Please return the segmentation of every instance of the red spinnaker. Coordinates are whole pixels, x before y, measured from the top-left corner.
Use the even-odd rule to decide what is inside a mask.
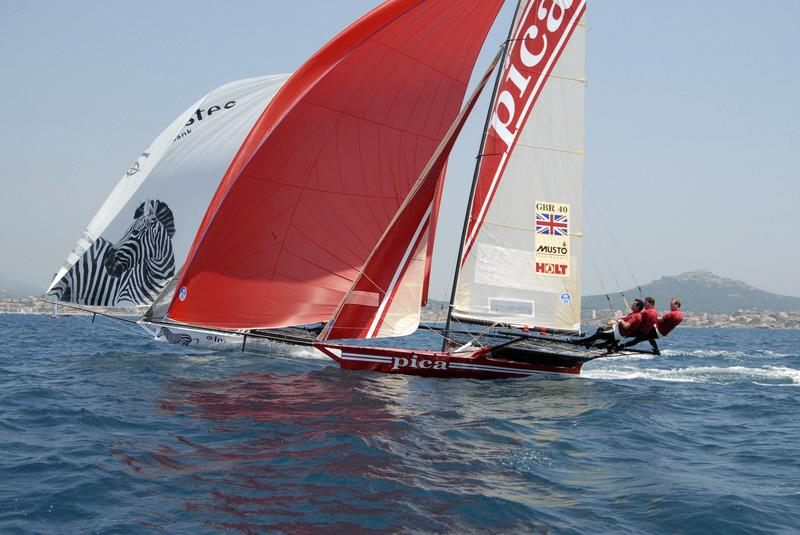
[[[259,119],[222,180],[196,236],[170,308],[169,317],[179,322],[226,328],[266,328],[326,321],[332,314],[456,116],[482,43],[503,1],[499,0],[389,0],[351,25],[307,61],[284,86]]]

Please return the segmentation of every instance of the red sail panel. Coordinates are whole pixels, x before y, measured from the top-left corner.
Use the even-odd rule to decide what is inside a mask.
[[[498,53],[475,88],[469,100],[456,118],[412,190],[381,238],[349,292],[321,336],[320,340],[370,338],[411,334],[418,326],[422,299],[426,290],[430,253],[434,238],[435,225],[432,218],[435,202],[441,191],[446,164],[456,140],[500,57]],[[393,322],[392,326],[383,324]]]
[[[179,322],[230,328],[274,327],[323,321],[330,317],[456,115],[479,50],[500,7],[501,0],[390,0],[373,10],[333,39],[294,74],[259,119],[222,181],[197,234],[168,315]]]
[[[437,189],[434,197],[431,218],[430,237],[427,245],[424,272],[424,277],[421,304],[423,307],[427,305],[430,285],[430,281],[433,253],[435,243],[435,239],[444,184],[444,177],[446,176],[447,168],[446,162],[439,179]]]
[[[518,135],[527,120],[546,81],[585,10],[586,0],[574,0],[557,3],[553,0],[529,0],[515,23],[514,30],[504,64],[504,68],[492,107],[491,121],[481,153],[481,161],[472,204],[462,263],[466,260],[479,232],[485,215],[516,143]]]

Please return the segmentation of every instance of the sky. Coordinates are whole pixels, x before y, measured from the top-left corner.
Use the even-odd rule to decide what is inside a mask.
[[[583,293],[606,293],[684,271],[705,269],[778,293],[800,296],[800,253],[796,207],[800,198],[800,178],[796,161],[800,148],[800,34],[796,31],[800,2],[697,1],[645,2],[630,0],[590,0],[587,15],[586,185]],[[230,1],[177,0],[129,2],[0,0],[0,158],[4,164],[0,174],[0,274],[44,289],[89,220],[136,156],[186,107],[213,88],[236,79],[292,71],[343,28],[377,4],[378,0]],[[461,221],[485,113],[485,106],[470,121],[451,158],[433,268],[432,297],[441,298],[448,294]],[[481,72],[506,35],[513,6],[506,4],[486,42],[475,72]]]

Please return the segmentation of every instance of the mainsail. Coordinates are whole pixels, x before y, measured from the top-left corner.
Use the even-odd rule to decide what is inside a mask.
[[[82,305],[117,306],[142,306],[151,304],[173,277],[188,251],[205,209],[220,180],[253,124],[289,76],[277,75],[235,81],[215,89],[177,117],[135,161],[100,208],[48,288],[48,297]]]
[[[168,315],[173,321],[201,326],[240,329],[280,327],[326,321],[333,314],[377,242],[457,115],[479,50],[502,2],[498,0],[390,0],[367,14],[323,47],[294,74],[257,122],[222,181],[206,213],[182,273]]]
[[[453,317],[463,321],[498,325],[525,326],[561,331],[579,330],[580,304],[580,240],[582,236],[582,194],[584,147],[585,28],[581,22],[586,0],[558,2],[523,2],[517,13],[499,84],[491,110],[491,119],[478,167],[455,297]]]

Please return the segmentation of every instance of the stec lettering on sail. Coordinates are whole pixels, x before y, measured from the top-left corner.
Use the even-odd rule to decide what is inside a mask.
[[[544,0],[540,2],[532,3],[510,45],[512,49],[507,58],[506,73],[496,100],[496,104],[492,116],[491,125],[509,152],[514,146],[519,128],[525,121],[531,110],[533,101],[540,91],[563,45],[562,38],[566,31],[567,23],[576,20],[585,6],[585,1],[565,0]]]

